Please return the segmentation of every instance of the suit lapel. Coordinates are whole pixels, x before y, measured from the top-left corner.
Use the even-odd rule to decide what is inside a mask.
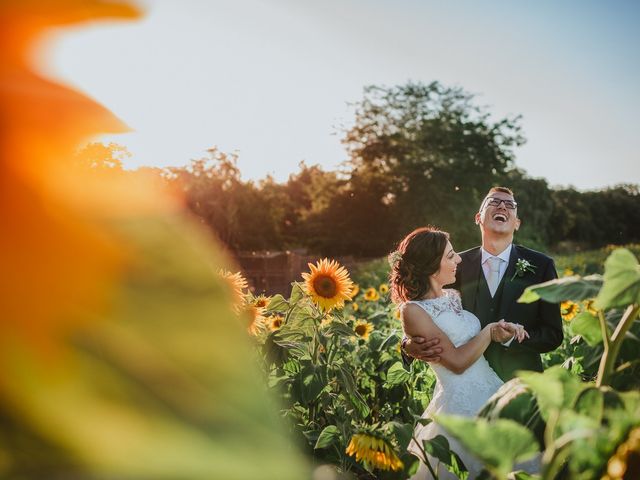
[[[516,270],[516,264],[519,257],[518,248],[515,244],[511,248],[509,263],[503,279],[503,289],[499,311],[499,318],[505,318],[511,306],[514,304],[522,289],[518,277],[514,277]]]
[[[476,297],[478,289],[478,284],[481,266],[481,250],[479,248],[469,253],[463,261],[463,267],[461,271],[461,294],[466,310],[473,311],[476,304]]]

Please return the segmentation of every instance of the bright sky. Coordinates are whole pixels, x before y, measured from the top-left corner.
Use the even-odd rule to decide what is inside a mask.
[[[450,2],[413,0],[147,0],[147,17],[138,23],[98,24],[61,35],[48,56],[49,70],[109,107],[136,132],[102,139],[125,144],[134,155],[127,167],[180,165],[206,155],[206,149],[216,144],[223,152],[237,151],[243,179],[260,179],[270,172],[279,181],[296,171],[301,160],[333,170],[346,158],[340,128],[352,124],[354,113],[347,103],[361,100],[364,85],[398,85],[410,80],[428,83],[434,80],[478,94],[477,102],[488,106],[497,117],[521,113],[527,144],[517,150],[517,165],[536,177],[545,177],[552,186],[572,185],[583,190],[623,183],[640,183],[637,116],[640,106],[640,3],[632,1],[547,0],[532,2],[458,0]]]

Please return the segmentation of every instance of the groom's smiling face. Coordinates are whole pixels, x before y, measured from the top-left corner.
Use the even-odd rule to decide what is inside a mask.
[[[484,232],[488,230],[493,233],[502,234],[512,234],[520,227],[520,220],[517,215],[517,205],[513,196],[503,192],[496,191],[489,194],[484,200],[479,211],[476,215],[476,222]]]

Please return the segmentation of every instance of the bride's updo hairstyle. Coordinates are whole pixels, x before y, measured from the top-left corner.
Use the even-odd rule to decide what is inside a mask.
[[[408,234],[400,243],[397,249],[389,255],[390,271],[389,279],[391,288],[391,297],[394,303],[401,303],[411,300],[421,299],[430,290],[429,277],[439,270],[442,257],[448,241],[449,234],[433,227],[421,227]]]

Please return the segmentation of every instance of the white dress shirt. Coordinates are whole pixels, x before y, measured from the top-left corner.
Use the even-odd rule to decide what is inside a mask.
[[[499,273],[499,277],[498,284],[502,279],[508,266],[511,252],[512,248],[512,244],[509,244],[500,254],[494,257],[501,259]],[[485,261],[489,258],[494,256],[481,247],[481,256],[482,254],[481,262],[483,271],[486,279],[488,279],[489,275],[489,264]]]

